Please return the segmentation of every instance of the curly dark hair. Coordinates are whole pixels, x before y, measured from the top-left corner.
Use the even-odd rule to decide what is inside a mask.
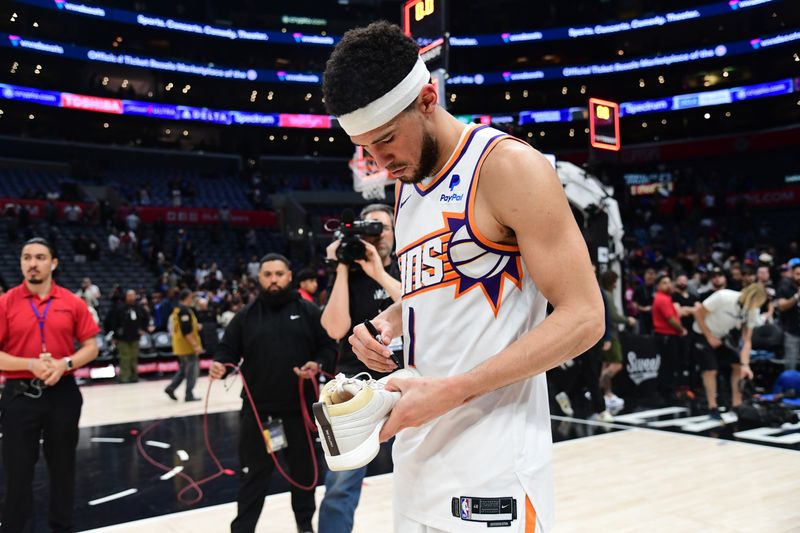
[[[326,64],[322,88],[327,110],[331,115],[340,116],[361,108],[381,97],[397,85],[412,69],[419,55],[419,49],[415,41],[404,34],[399,26],[385,21],[376,21],[365,27],[353,29],[345,33],[342,39],[336,46]]]

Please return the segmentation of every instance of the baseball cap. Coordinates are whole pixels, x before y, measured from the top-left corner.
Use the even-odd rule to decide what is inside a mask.
[[[759,262],[766,264],[771,264],[773,261],[773,256],[767,253],[761,253],[758,258]]]
[[[793,268],[799,265],[800,265],[800,257],[792,257],[787,263],[789,268]]]
[[[713,276],[724,275],[724,271],[719,267],[713,267],[711,270],[711,275]]]

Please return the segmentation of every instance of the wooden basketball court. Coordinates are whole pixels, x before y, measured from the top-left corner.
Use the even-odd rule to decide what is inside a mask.
[[[701,532],[781,532],[800,531],[800,508],[796,504],[796,491],[800,485],[800,453],[794,450],[651,429],[558,417],[554,417],[554,433],[586,436],[555,443],[556,516],[558,533],[595,531],[636,532],[684,531]],[[176,419],[201,413],[204,405],[171,402],[161,391],[167,382],[145,382],[133,385],[84,387],[85,404],[81,427],[93,430],[107,425],[134,424],[141,419],[168,418],[162,425],[168,426]],[[235,503],[222,503],[104,527],[90,531],[120,533],[146,531],[154,533],[194,533],[227,531],[235,512]],[[392,475],[367,477],[356,516],[355,533],[390,532]],[[291,533],[296,532],[287,492],[267,497],[258,532]],[[157,515],[158,505],[143,491],[92,507],[88,512],[106,514],[107,523],[113,523],[116,506],[149,505]],[[217,382],[211,394],[210,411],[223,412],[239,409],[238,386],[227,391]],[[197,390],[205,394],[207,381],[201,378]],[[193,454],[203,454],[201,443],[195,443]],[[317,488],[317,500],[322,499],[324,487]],[[213,496],[214,487],[206,487],[207,498]],[[223,481],[235,489],[234,477]],[[114,452],[97,444],[98,451]],[[189,449],[190,441],[180,444]],[[125,458],[137,461],[129,454]]]

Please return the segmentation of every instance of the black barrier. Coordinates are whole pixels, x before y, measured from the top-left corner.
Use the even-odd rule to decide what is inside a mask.
[[[657,378],[661,362],[661,355],[658,351],[654,337],[621,333],[620,338],[623,360],[623,367],[614,379],[613,390],[619,396],[625,399],[627,403],[644,403],[658,400]]]

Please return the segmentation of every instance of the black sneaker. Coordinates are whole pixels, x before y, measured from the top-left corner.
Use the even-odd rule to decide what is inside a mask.
[[[173,390],[167,388],[163,391],[167,394],[168,397],[174,401],[176,401],[178,400],[176,396],[175,395]]]
[[[721,414],[718,408],[714,408],[709,410],[709,417],[710,419],[718,421],[722,423],[723,421],[721,415]]]
[[[197,397],[191,396],[187,397],[185,399],[186,402],[194,402],[199,401],[202,399]]]

